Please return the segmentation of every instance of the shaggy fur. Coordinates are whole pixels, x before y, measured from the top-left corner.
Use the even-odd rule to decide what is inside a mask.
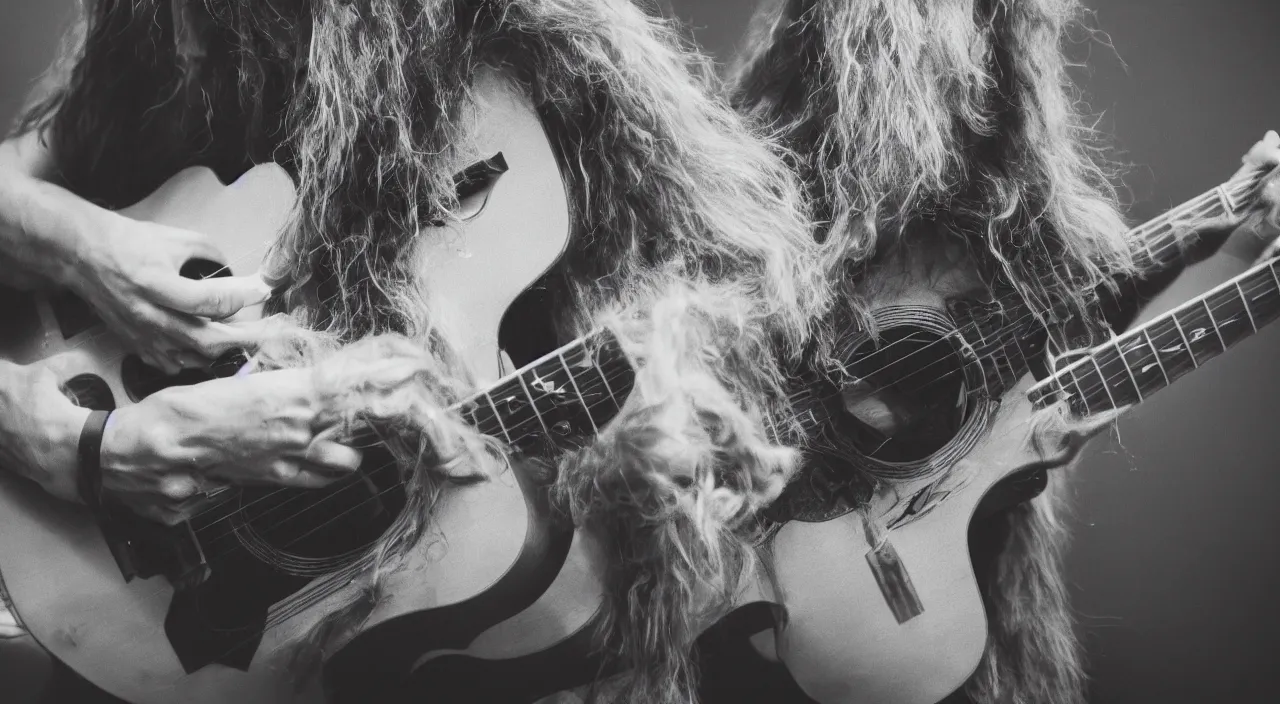
[[[1134,259],[1105,165],[1075,99],[1061,45],[1083,11],[1075,0],[855,0],[781,0],[766,2],[756,15],[750,40],[732,75],[738,107],[781,136],[821,216],[826,268],[845,308],[865,313],[863,284],[875,281],[873,266],[890,257],[903,240],[937,248],[939,237],[958,238],[993,291],[1012,287],[1036,315],[1093,314],[1094,291],[1135,270]],[[1042,497],[998,519],[981,532],[997,555],[981,577],[991,616],[991,641],[982,665],[966,688],[978,702],[1083,702],[1083,670],[1062,579],[1064,478],[1060,471]]]
[[[1133,270],[1133,262],[1108,176],[1092,143],[1093,132],[1076,109],[1060,43],[1081,10],[1075,0],[1039,0],[1013,3],[1000,0],[944,0],[928,3],[899,0],[844,2],[790,0],[766,3],[756,17],[747,48],[733,70],[735,99],[742,110],[776,131],[795,154],[795,163],[825,222],[819,236],[828,242],[827,269],[847,287],[860,278],[844,276],[888,253],[895,242],[918,231],[961,237],[991,278],[1016,287],[1036,312],[1046,312],[1063,300],[1080,312],[1091,302],[1087,292]]]
[[[786,405],[774,355],[793,356],[826,302],[801,190],[770,146],[748,135],[735,111],[706,96],[715,91],[713,68],[663,23],[621,0],[170,0],[88,1],[84,20],[17,130],[47,130],[66,184],[100,203],[119,206],[136,200],[185,165],[209,163],[228,179],[254,160],[280,160],[296,177],[300,206],[273,259],[289,305],[307,325],[339,343],[386,332],[405,334],[430,352],[433,362],[414,373],[426,392],[399,415],[412,418],[433,449],[432,462],[406,465],[412,508],[380,548],[380,565],[362,597],[320,630],[318,641],[349,631],[379,594],[377,576],[421,535],[445,473],[435,466],[455,453],[485,471],[496,469],[486,443],[439,410],[466,390],[467,371],[429,315],[432,304],[416,276],[414,240],[421,224],[448,217],[456,201],[447,154],[466,134],[470,78],[481,64],[512,70],[538,105],[570,191],[573,245],[545,282],[561,339],[610,319],[642,371],[630,406],[596,443],[564,461],[556,488],[568,518],[611,539],[610,619],[601,636],[607,651],[634,668],[627,694],[636,702],[688,701],[689,652],[698,623],[717,609],[750,562],[741,542],[725,538],[750,509],[772,499],[790,473],[791,456],[760,431],[758,420]],[[277,363],[319,362],[327,345],[303,345]]]

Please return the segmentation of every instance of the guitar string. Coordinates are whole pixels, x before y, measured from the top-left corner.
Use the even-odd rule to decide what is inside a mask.
[[[353,575],[366,567],[371,555],[366,546],[364,555],[355,559],[348,565],[338,568],[327,574],[315,577],[313,582],[298,592],[284,598],[272,605],[270,614],[264,627],[264,631],[276,627],[306,610],[345,587],[341,579],[345,575]],[[238,643],[228,648],[227,653],[259,636],[251,634]],[[619,406],[612,396],[606,395],[594,404],[598,407],[607,401],[612,401],[615,408]],[[517,443],[529,434],[525,434],[513,439],[512,444]],[[620,374],[613,376],[615,380],[626,372],[625,368]],[[434,608],[446,607],[451,604],[442,604]],[[156,594],[165,588],[161,585]],[[378,498],[372,497],[366,501]],[[313,531],[323,526],[317,526]]]
[[[616,382],[630,371],[629,366],[620,370],[612,377],[608,377],[601,373],[601,381],[592,380],[583,384],[587,391],[583,394],[583,404],[589,414],[593,408],[597,408],[606,401],[613,401],[612,397],[607,394],[601,394],[600,400],[594,403],[589,403],[585,401],[585,397],[600,392],[599,385],[603,383],[607,392],[610,380]],[[495,418],[498,423],[498,427],[487,430],[483,428],[477,428],[486,434],[495,435],[494,431],[498,431],[506,427],[506,435],[510,438],[510,442],[520,442],[530,435],[523,432],[532,427],[536,430],[534,423],[541,423],[539,419],[536,415],[519,421],[508,427],[504,426],[501,420]],[[477,399],[482,399],[491,393],[493,389],[490,389],[490,391],[470,397],[461,403],[456,405],[456,407],[463,407],[471,403],[477,403]],[[539,400],[542,400],[553,395],[547,392],[542,392],[535,397],[530,399],[531,404],[537,404]],[[522,375],[526,374],[531,370],[536,370],[537,363],[517,372]],[[271,495],[284,491],[289,491],[289,488],[283,488],[275,491]],[[219,519],[214,523],[221,522],[233,516],[230,515]],[[371,474],[375,471],[382,469],[389,465],[384,465],[376,470],[371,470],[365,474]],[[495,387],[506,384],[510,382],[499,382]],[[205,530],[215,525],[211,524],[200,530]],[[573,349],[583,349],[579,345]],[[351,490],[357,487],[346,487]]]
[[[539,420],[537,419],[526,419],[525,421],[521,421],[521,425],[527,424],[531,424],[532,421]],[[1203,197],[1211,197],[1217,194],[1214,192],[1208,192]],[[252,252],[242,256],[241,259],[247,259],[247,257],[252,255]],[[1135,233],[1137,233],[1143,227],[1138,227],[1140,228],[1135,228]],[[543,396],[550,396],[544,393]],[[1152,225],[1152,223],[1148,223],[1147,225]],[[262,247],[262,250],[265,250],[265,247]],[[1171,214],[1166,214],[1167,217]],[[514,425],[513,428],[517,428]],[[390,462],[389,465],[393,465]],[[315,528],[311,530],[316,530]],[[1176,241],[1173,243],[1176,244]],[[1025,320],[1025,315],[1024,318]],[[1119,376],[1121,375],[1116,375]],[[603,403],[603,398],[602,401]]]
[[[1182,205],[1173,211],[1168,212],[1160,218],[1191,218],[1195,216],[1202,218],[1207,215],[1196,211],[1201,209],[1205,206],[1214,206],[1217,201],[1217,190],[1213,189]],[[936,344],[951,344],[950,340],[951,334],[946,336],[931,343],[926,344],[915,351],[865,374],[864,379],[874,375],[906,360],[917,353],[925,353]],[[1035,316],[1034,312],[1028,312],[1022,316],[1007,323],[992,335],[998,340],[1001,336],[1014,331],[1017,326],[1028,322]],[[1178,238],[1172,237],[1169,242],[1162,244],[1158,250],[1149,250],[1153,259],[1164,254],[1173,248],[1181,246]],[[928,369],[932,366],[946,362],[946,357],[923,366],[900,379],[898,383]],[[910,341],[909,339],[901,339],[876,349],[876,352],[882,352]],[[978,325],[972,322],[967,327],[954,330],[968,341],[965,334],[966,330],[977,329]],[[1150,227],[1156,220],[1151,220],[1130,231],[1130,238],[1140,229]],[[1237,183],[1249,188],[1256,187],[1256,183],[1249,184],[1247,180],[1241,180]],[[952,371],[937,377],[937,379],[944,379],[956,372]],[[875,388],[872,393],[881,392],[888,387]],[[1242,197],[1239,193],[1233,193],[1233,196]]]
[[[346,585],[340,583],[342,574],[354,574],[360,571],[362,560],[358,560],[346,570],[340,569],[331,574],[320,578],[316,589],[305,589],[282,600],[275,605],[274,613],[268,617],[268,625],[264,628],[269,629],[279,625],[294,617],[335,593]],[[257,633],[248,636],[236,645],[228,648],[228,652],[244,644],[260,637]],[[443,608],[452,604],[443,604],[433,608]],[[1120,378],[1123,374],[1117,374],[1112,378]],[[1256,287],[1250,289],[1256,293]]]
[[[950,334],[934,342],[928,343],[894,361],[883,365],[865,374],[863,378],[869,378],[918,354],[924,354],[937,344],[951,345]],[[1027,312],[1020,317],[1006,323],[998,330],[993,333],[993,337],[998,338],[1012,331],[1018,326],[1033,320],[1036,315],[1032,312]],[[938,364],[947,362],[948,358],[944,357],[923,366],[898,380],[896,383],[900,383]],[[978,324],[972,322],[954,331],[968,342],[971,337],[966,332],[972,333],[978,329]],[[1180,246],[1177,238],[1152,252],[1152,256],[1159,256],[1167,252],[1172,248]],[[898,345],[910,342],[910,338],[893,342],[875,350],[875,353],[881,353]],[[958,372],[957,371],[951,371],[929,381],[941,380]],[[872,394],[885,390],[888,385],[873,389]],[[1179,213],[1180,217],[1191,216],[1193,211]],[[996,347],[1000,349],[1007,347],[1007,343]]]
[[[539,419],[535,416],[520,421],[508,427],[506,435],[511,439],[506,443],[513,446],[518,444],[529,437],[537,434]],[[276,522],[273,527],[277,528],[318,505],[324,501],[333,498],[341,492],[352,490],[358,487],[353,485],[339,490],[320,498],[316,503],[310,505],[291,515]],[[400,484],[396,484],[369,497],[340,514],[339,518],[343,515],[400,488]],[[581,404],[589,415],[594,410],[600,410],[606,402],[619,406],[609,394],[602,394],[598,401]],[[243,507],[196,531],[198,534],[244,511],[247,507]],[[610,381],[617,381],[628,374],[629,369],[621,369],[611,377],[603,377],[605,385]],[[393,461],[384,464],[373,470],[369,470],[366,474],[371,476],[376,472],[383,472],[389,468],[397,467],[397,463]],[[209,540],[210,545],[221,541],[230,535],[235,534],[233,530],[221,533]],[[583,395],[587,396],[600,390],[589,386]],[[306,492],[301,492],[291,499],[306,495]],[[288,489],[280,489],[272,492],[273,495]],[[316,527],[313,531],[324,526],[327,522]],[[542,393],[543,398],[551,395],[547,393]],[[602,382],[591,382],[598,385]],[[265,514],[257,520],[265,518]]]
[[[1191,215],[1193,211],[1205,204],[1197,201],[1207,201],[1219,198],[1219,189],[1213,189],[1181,206],[1171,210],[1144,224],[1133,228],[1131,235],[1136,235],[1145,229],[1153,229],[1164,226],[1164,222],[1175,217],[1182,217]],[[1243,186],[1247,188],[1255,186],[1263,172],[1259,171],[1255,173],[1248,173],[1218,188],[1232,187],[1236,188]],[[248,252],[241,253],[235,260],[243,261],[260,252],[264,253],[273,243],[261,243]],[[1022,323],[1032,316],[1025,315],[1005,327],[1012,327]],[[898,360],[871,372],[866,376],[871,376],[903,360]],[[1172,242],[1168,243],[1161,248],[1160,254],[1179,243],[1175,237]],[[932,345],[926,345],[902,359],[927,350]],[[103,330],[88,339],[94,339],[110,332],[110,330]],[[881,352],[889,349],[898,343],[893,343],[876,351]],[[232,264],[225,264],[219,271],[230,270]],[[333,300],[334,295],[322,300],[321,304]],[[949,340],[944,338],[932,344],[945,342],[949,344]],[[931,365],[927,365],[908,376],[916,374]],[[113,361],[122,355],[119,355],[106,361]],[[955,372],[951,372],[939,378],[945,378]],[[88,340],[83,340],[75,346],[83,344]],[[1232,194],[1238,197],[1242,194]],[[936,363],[946,361],[941,359]],[[882,391],[884,387],[876,390]],[[962,336],[964,331],[960,330]]]
[[[573,363],[577,365],[586,360],[588,355],[587,346],[599,334],[593,333],[562,346],[557,352],[545,359],[540,359],[533,362],[509,376],[495,383],[484,392],[473,394],[454,406],[458,408],[473,404],[478,406],[488,401],[500,387],[507,386],[518,376],[522,376],[532,371],[536,372],[538,367],[558,359],[564,359],[565,367],[569,366],[567,357],[572,357],[576,351],[582,355],[582,359]],[[495,418],[499,427],[488,430],[480,428],[481,432],[491,435],[504,428],[500,419]],[[513,425],[511,429],[515,429],[526,423],[531,423],[539,419],[535,416]],[[609,381],[617,381],[619,377],[609,378],[600,373],[607,390]],[[629,366],[619,371],[619,376],[626,374],[630,368]],[[291,487],[284,487],[277,491],[289,491]],[[587,388],[588,392],[597,391],[593,386]],[[540,395],[545,398],[551,394],[544,392]],[[530,399],[532,403],[536,403],[536,399]],[[599,383],[592,380],[592,384]],[[596,365],[597,368],[604,365]]]
[[[1248,191],[1256,187],[1266,172],[1259,168],[1245,173],[1213,189],[1130,230],[1130,237],[1134,239],[1145,230],[1161,228],[1175,217],[1185,217],[1191,215],[1194,210],[1221,200],[1221,193],[1228,192],[1236,201],[1247,193],[1230,193],[1229,189]],[[235,262],[243,261],[260,252],[264,253],[275,241],[260,244],[234,258]],[[113,332],[108,329],[103,329],[70,347],[75,348]],[[1152,254],[1159,254],[1178,244],[1176,236],[1172,241],[1163,245],[1159,251]],[[217,271],[231,271],[232,263],[222,265]],[[1015,325],[1024,321],[1028,316],[1024,316],[1010,324]],[[336,294],[321,300],[322,305],[334,298]],[[128,353],[123,353],[105,361],[112,361]],[[881,350],[892,348],[892,344]],[[1150,243],[1146,245],[1150,252]]]
[[[606,402],[611,403],[616,406],[620,406],[621,400],[616,401],[612,395],[606,393],[597,401],[588,407],[588,413],[593,408],[599,408]],[[532,425],[538,420],[536,416],[531,417],[512,425],[508,430],[509,433],[518,428],[521,430],[529,430]],[[630,370],[630,367],[620,369],[611,377],[606,377],[601,373],[601,377],[606,385],[608,381],[615,381],[627,375]],[[377,499],[389,492],[400,488],[400,485],[395,485],[372,496],[366,499],[357,506]],[[531,435],[536,434],[536,427],[534,427],[534,431],[512,436],[512,443],[518,443]],[[211,562],[219,560],[228,556],[236,550],[233,548],[206,560],[206,562]],[[378,468],[369,472],[384,471],[389,467],[395,466],[396,462],[388,462]],[[213,540],[218,540],[232,534],[234,531],[227,533],[222,533]],[[331,519],[313,529],[316,530],[332,522],[337,519]],[[165,588],[163,585],[158,585],[157,594]],[[551,395],[542,391],[541,396],[545,397]],[[338,491],[345,491],[355,487],[347,487]],[[527,367],[519,373],[526,373],[529,369]],[[288,489],[278,489],[274,494]],[[595,387],[591,387],[590,391],[596,391]],[[602,382],[589,382],[598,384]],[[616,361],[626,361],[624,360],[613,360]],[[291,519],[285,518],[286,521]],[[219,520],[225,520],[225,518]]]
[[[350,579],[343,583],[342,577],[356,574],[367,567],[372,555],[367,552],[350,564],[320,577],[316,577],[315,581],[294,594],[290,595],[273,605],[263,631],[276,627],[293,618],[336,593],[351,583]],[[599,400],[589,405],[588,409],[610,403],[616,408],[620,408],[620,401],[607,392],[600,396]],[[620,369],[610,377],[601,373],[600,378],[606,382],[626,376],[631,370],[630,366]],[[257,638],[258,634],[250,634],[238,643],[228,648],[228,652]],[[512,437],[510,444],[514,445],[533,434],[537,434],[535,428],[534,432]],[[537,418],[529,418],[512,427],[512,429],[530,424]],[[458,602],[434,606],[433,609],[446,608]],[[625,359],[615,359],[614,362],[625,362]],[[394,486],[384,492],[394,490]],[[367,501],[378,497],[370,497]]]
[[[1225,284],[1221,290],[1216,290],[1191,300],[1112,341],[1097,346],[1086,352],[1085,356],[1038,383],[1027,391],[1029,395],[1040,387],[1046,387],[1053,391],[1051,385],[1054,381],[1060,385],[1057,391],[1068,393],[1063,385],[1065,375],[1092,362],[1097,363],[1098,356],[1112,349],[1127,365],[1128,359],[1119,347],[1123,338],[1133,336],[1158,322],[1175,319],[1180,311],[1202,308],[1208,311],[1211,319],[1215,313],[1233,304],[1230,300],[1221,302],[1215,306],[1208,299],[1221,291],[1228,290]],[[1274,266],[1280,258],[1274,258],[1226,282],[1238,288],[1241,300],[1247,313],[1250,298],[1256,303],[1267,293],[1280,293],[1280,288],[1269,276],[1267,281],[1251,283],[1247,294],[1241,280]],[[1126,365],[1126,370],[1118,372],[1108,377],[1098,373],[1099,381],[1086,388],[1080,388],[1082,397],[1094,394],[1097,390],[1118,388],[1117,380],[1129,379],[1140,395],[1142,393],[1137,380]],[[1188,343],[1186,351],[1194,369],[1199,367],[1199,362],[1195,360],[1194,352]],[[1227,351],[1229,345],[1219,339],[1219,351],[1213,353],[1215,357]],[[1158,350],[1150,345],[1154,358],[1158,360]],[[1073,375],[1072,382],[1076,382],[1078,378]],[[1219,328],[1210,321],[1211,327]],[[1239,338],[1235,342],[1245,339]]]
[[[314,508],[322,502],[318,502],[309,505],[293,515],[285,519],[286,522],[295,518],[303,512]],[[219,523],[237,514],[245,511],[253,505],[249,505],[251,506],[241,507],[231,513],[227,516],[218,520]],[[253,503],[258,503],[271,497],[278,492],[271,492],[266,496]],[[384,466],[371,471],[367,474],[371,475],[375,472],[379,472],[386,469],[387,465]],[[530,424],[539,419],[534,418],[529,418],[522,422]],[[1211,191],[1203,195],[1202,198],[1206,198],[1215,195],[1215,192]],[[1172,212],[1165,215],[1166,219],[1182,213]],[[321,501],[325,499],[330,499],[334,497],[336,493],[326,495]],[[227,534],[223,534],[212,539],[216,542]],[[385,491],[368,500],[375,499],[386,493]],[[358,488],[357,486],[352,486],[345,489],[353,489]],[[1188,210],[1194,208],[1181,208],[1177,210]],[[201,530],[206,530],[212,526],[206,526]],[[1147,227],[1152,227],[1151,223],[1147,223]],[[398,488],[398,486],[392,488],[392,490]],[[393,465],[395,463],[388,463],[389,465]],[[366,502],[361,502],[362,504],[367,503],[368,499]],[[1135,230],[1140,230],[1140,228],[1135,228]],[[361,504],[357,504],[359,507]],[[274,507],[278,509],[280,507]]]
[[[274,613],[268,617],[268,623],[263,630],[273,628],[300,614],[345,587],[339,578],[345,574],[354,574],[359,572],[364,560],[357,560],[345,570],[340,569],[331,574],[320,578],[315,589],[305,589],[278,602],[275,606]],[[1260,287],[1264,292],[1277,290],[1263,285],[1250,287],[1250,293],[1256,293]],[[260,637],[258,634],[252,634],[227,651]],[[1122,373],[1111,376],[1112,379],[1124,377]],[[452,604],[442,604],[432,608],[444,608]],[[1211,312],[1215,308],[1206,301],[1206,305]]]

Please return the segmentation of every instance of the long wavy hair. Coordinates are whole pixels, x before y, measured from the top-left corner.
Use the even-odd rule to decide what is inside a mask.
[[[1042,316],[1093,315],[1096,292],[1137,267],[1111,182],[1115,174],[1070,79],[1064,44],[1079,30],[1090,33],[1078,0],[766,0],[755,15],[747,43],[731,70],[731,91],[737,108],[780,136],[814,204],[828,282],[856,323],[868,325],[864,299],[877,263],[893,255],[895,245],[907,239],[927,247],[944,239],[961,242],[990,289],[1015,289],[1032,312]],[[1056,477],[1042,497],[1001,517],[985,535],[999,550],[980,577],[991,614],[991,640],[982,665],[967,687],[970,695],[983,702],[1083,702],[1083,666],[1067,602],[1061,560],[1068,538],[1061,516],[1064,501],[1061,477]]]
[[[588,447],[563,459],[553,492],[568,520],[607,539],[609,614],[599,633],[604,650],[628,671],[630,700],[661,703],[689,700],[693,673],[688,654],[698,630],[735,592],[753,557],[738,533],[753,510],[775,498],[792,471],[796,455],[762,430],[763,416],[785,417],[785,389],[774,358],[795,355],[826,300],[802,191],[775,148],[753,136],[718,94],[714,67],[665,22],[622,0],[204,0],[90,0],[61,60],[40,88],[17,131],[47,130],[65,183],[101,203],[121,205],[140,197],[183,166],[206,162],[230,176],[253,160],[280,160],[295,176],[299,205],[271,260],[303,322],[338,342],[389,332],[421,342],[436,361],[407,376],[462,379],[466,372],[428,313],[431,304],[417,277],[415,239],[423,225],[453,212],[457,195],[446,157],[452,144],[466,137],[472,76],[482,64],[510,70],[532,99],[552,140],[571,197],[571,247],[544,281],[559,338],[610,322],[641,370],[628,409]],[[379,548],[380,565],[360,595],[316,631],[320,642],[357,624],[380,594],[378,576],[422,536],[442,480],[432,465],[405,462],[411,507]],[[436,424],[418,400],[410,412],[436,445],[460,452],[481,447],[460,423]],[[457,400],[468,385],[437,380],[423,385],[437,407]],[[266,364],[301,364],[312,358],[296,351],[331,347],[294,344]]]
[[[922,230],[961,238],[991,281],[1015,287],[1037,314],[1052,310],[1058,300],[1080,313],[1093,301],[1090,292],[1133,270],[1134,263],[1110,178],[1112,174],[1067,71],[1063,42],[1083,16],[1077,0],[941,0],[924,4],[910,0],[858,0],[852,3],[817,0],[769,0],[756,12],[745,48],[732,68],[733,99],[741,111],[774,130],[794,154],[793,165],[804,181],[823,224],[817,236],[826,242],[827,270],[853,303],[859,302],[852,275],[892,249],[891,245]]]

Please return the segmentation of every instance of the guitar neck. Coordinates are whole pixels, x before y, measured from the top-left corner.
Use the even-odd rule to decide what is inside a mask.
[[[1178,257],[1185,247],[1187,238],[1194,237],[1196,232],[1195,223],[1236,215],[1251,201],[1267,171],[1263,169],[1255,168],[1244,171],[1231,179],[1143,224],[1132,229],[1129,234],[1132,241],[1136,242],[1154,266]]]
[[[464,419],[483,433],[504,440],[513,447],[524,449],[542,438],[553,442],[595,434],[618,413],[634,384],[634,371],[612,335],[602,331],[578,339],[536,360],[455,406]]]
[[[1280,317],[1280,259],[1272,259],[1147,323],[1087,352],[1084,356],[1033,387],[1028,393],[1035,408],[1043,408],[1061,400],[1067,400],[1074,414],[1084,416],[1137,404],[1219,355]]]

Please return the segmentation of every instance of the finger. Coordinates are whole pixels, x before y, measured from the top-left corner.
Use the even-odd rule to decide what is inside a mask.
[[[272,483],[287,487],[304,486],[310,483],[303,470],[301,459],[279,458],[270,464],[270,474],[266,479]]]
[[[168,376],[174,375],[180,372],[182,367],[178,360],[167,351],[157,350],[140,350],[139,355],[143,362],[149,366],[159,370],[164,374]]]
[[[340,476],[328,473],[318,469],[313,470],[303,467],[300,471],[291,478],[289,486],[293,488],[306,489],[317,489],[326,487],[341,478]]]
[[[212,358],[216,358],[226,352],[233,350],[242,350],[251,353],[260,348],[263,341],[279,333],[281,329],[291,319],[282,315],[274,315],[258,320],[233,322],[229,323],[196,320],[186,331],[191,346]]]
[[[309,445],[302,458],[308,462],[330,470],[342,473],[352,472],[358,469],[363,459],[362,453],[358,450],[336,442],[317,438]]]
[[[1255,144],[1244,157],[1245,165],[1266,166],[1273,166],[1280,163],[1280,139],[1273,130],[1261,141]]]
[[[177,276],[169,277],[161,283],[152,286],[151,291],[154,302],[174,310],[217,320],[229,317],[245,307],[265,301],[271,295],[271,287],[257,275],[246,276],[194,279]]]
[[[198,353],[184,350],[176,350],[171,353],[170,357],[183,369],[202,369],[210,365],[210,360],[203,355]]]
[[[174,267],[180,267],[193,259],[198,259],[221,263],[227,261],[227,257],[215,243],[205,234],[193,230],[165,227],[164,232],[167,237]]]
[[[161,480],[159,488],[161,494],[171,502],[175,503],[185,501],[200,493],[200,482],[194,476],[183,474],[170,474]]]

